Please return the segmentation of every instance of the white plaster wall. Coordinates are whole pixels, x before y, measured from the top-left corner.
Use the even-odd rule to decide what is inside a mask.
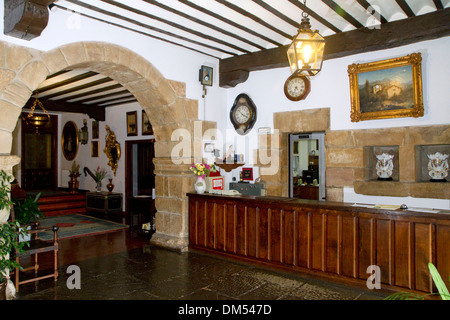
[[[311,80],[312,91],[304,101],[294,102],[287,99],[284,94],[284,82],[290,75],[289,67],[269,70],[251,72],[248,80],[227,91],[227,112],[229,120],[229,112],[236,96],[241,93],[248,94],[257,107],[258,113],[253,132],[262,127],[273,127],[273,113],[319,108],[330,108],[330,130],[351,130],[411,126],[450,124],[450,94],[449,85],[450,63],[447,54],[450,49],[450,36],[439,39],[421,42],[401,47],[356,55],[324,61],[322,70],[316,77]],[[355,63],[363,63],[404,56],[414,52],[420,52],[422,56],[422,75],[425,115],[420,118],[403,118],[365,121],[354,123],[350,120],[351,105],[350,100],[350,88],[347,70],[349,65]],[[399,204],[412,202],[410,198],[399,198],[389,199],[381,197],[369,197],[356,194],[352,188],[346,188],[343,201],[369,203],[379,203],[385,201],[395,202]],[[239,151],[244,152],[247,160],[257,144],[257,136],[250,134],[244,137],[235,137],[241,147]],[[450,209],[450,201],[435,199],[414,199],[413,205],[434,208]],[[233,131],[232,123],[228,120],[227,129]],[[236,177],[237,172],[231,174]]]

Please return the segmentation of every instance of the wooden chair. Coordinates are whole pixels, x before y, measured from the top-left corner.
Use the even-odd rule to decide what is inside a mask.
[[[15,271],[15,286],[17,293],[19,290],[19,285],[53,277],[56,282],[58,275],[57,269],[58,265],[58,260],[57,255],[59,246],[58,245],[57,232],[59,228],[58,226],[46,227],[47,228],[40,227],[40,223],[37,221],[32,224],[31,229],[26,231],[31,235],[31,239],[29,242],[29,246],[26,245],[23,247],[24,251],[19,253],[16,251],[14,255],[15,260],[19,264],[21,258],[28,257],[34,255],[34,265],[21,270],[18,266]],[[38,259],[38,254],[52,251],[54,252],[54,260],[53,273],[40,276],[36,276],[39,268]],[[47,241],[39,239],[39,233],[46,230],[53,230],[53,240]],[[35,273],[34,278],[24,280],[20,281],[20,273],[34,269]],[[11,206],[11,218],[13,222],[15,219],[14,208]],[[25,229],[27,226],[24,226]]]

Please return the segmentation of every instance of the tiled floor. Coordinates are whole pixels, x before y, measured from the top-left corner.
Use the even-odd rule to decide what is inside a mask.
[[[80,268],[80,289],[68,289],[67,282],[74,284],[72,273],[67,273],[67,265],[59,267],[59,281],[44,280],[37,284],[22,285],[17,296],[19,300],[43,299],[48,300],[64,300],[87,299],[106,300],[111,299],[130,300],[279,300],[377,300],[386,297],[382,293],[319,280],[304,276],[296,276],[282,272],[264,269],[247,264],[238,263],[213,256],[194,252],[180,253],[149,245],[125,251],[87,259],[73,263]]]

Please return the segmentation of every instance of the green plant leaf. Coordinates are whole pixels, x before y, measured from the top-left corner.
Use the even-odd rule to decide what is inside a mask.
[[[436,268],[432,263],[428,263],[428,267],[432,276],[434,282],[443,301],[444,300],[450,300],[450,295],[448,290],[445,284]]]

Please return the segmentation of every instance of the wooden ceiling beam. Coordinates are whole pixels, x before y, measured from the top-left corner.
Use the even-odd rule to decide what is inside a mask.
[[[326,41],[324,60],[327,60],[367,52],[393,48],[421,41],[434,39],[450,35],[450,7],[430,13],[405,19],[383,24],[378,28],[371,29],[367,28],[362,28],[325,37]],[[220,60],[219,86],[224,87],[234,87],[240,80],[247,79],[241,75],[248,72],[289,66],[286,53],[288,46],[275,48]]]
[[[91,106],[75,103],[63,102],[65,103],[58,103],[58,101],[49,100],[43,99],[39,99],[39,100],[47,111],[71,112],[74,113],[81,113],[89,115],[89,117],[94,119],[98,121],[105,121],[105,108],[101,106]],[[30,98],[26,104],[23,108],[26,109],[31,109],[32,105],[34,101],[34,98]],[[40,109],[36,107],[36,111],[40,111]]]

